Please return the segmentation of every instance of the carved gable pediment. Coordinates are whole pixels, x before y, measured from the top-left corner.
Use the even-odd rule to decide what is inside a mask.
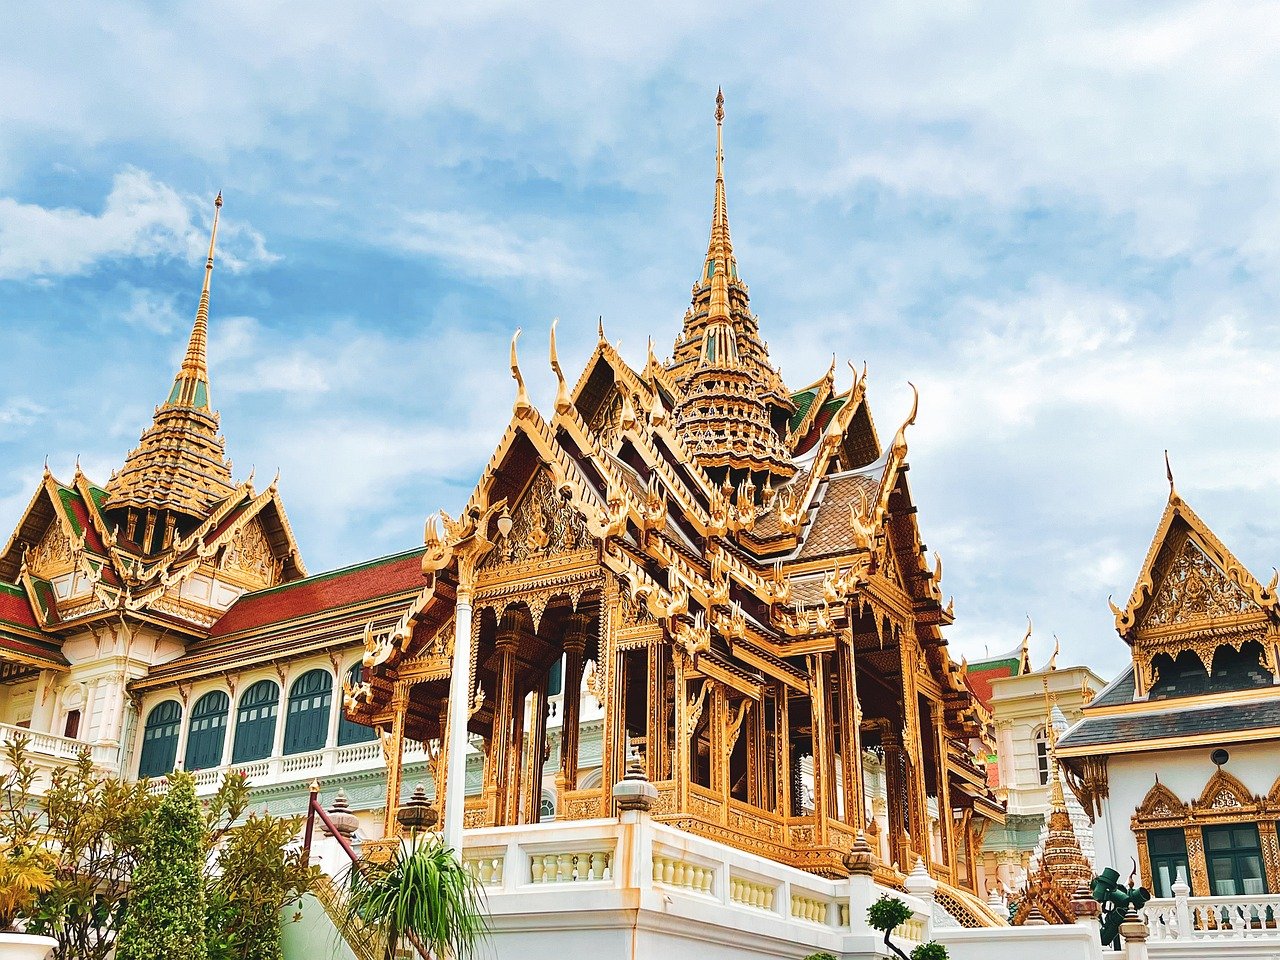
[[[1230,579],[1221,567],[1211,559],[1192,537],[1185,536],[1180,546],[1170,543],[1165,545],[1157,560],[1154,593],[1139,623],[1139,629],[1143,631],[1180,625],[1195,626],[1209,621],[1254,613],[1261,614],[1262,610],[1241,584]]]
[[[241,526],[230,539],[221,558],[220,569],[260,587],[276,586],[282,579],[282,561],[276,558],[260,521],[255,518]]]
[[[1231,811],[1253,806],[1258,802],[1239,779],[1219,768],[1208,781],[1198,801],[1198,806],[1213,811]]]
[[[539,469],[511,513],[512,525],[508,535],[499,537],[483,566],[488,568],[504,564],[532,562],[587,548],[593,544],[583,516],[559,494],[549,470]]]
[[[1142,819],[1171,819],[1185,816],[1187,812],[1187,806],[1165,785],[1158,782],[1148,791],[1142,803],[1137,810],[1137,816]]]
[[[70,570],[74,566],[73,547],[59,520],[55,518],[48,526],[43,536],[27,556],[27,567],[35,576],[47,579]]]

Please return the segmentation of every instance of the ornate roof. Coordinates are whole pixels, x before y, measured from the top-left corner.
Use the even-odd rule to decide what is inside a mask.
[[[733,482],[761,483],[767,477],[782,481],[796,472],[787,448],[785,427],[797,410],[776,369],[769,362],[767,347],[760,337],[757,318],[751,314],[746,284],[740,279],[730,236],[723,164],[723,93],[717,92],[717,136],[715,198],[707,255],[667,371],[679,394],[676,404],[676,428],[703,469],[725,468],[733,474]]]
[[[209,296],[219,212],[222,204],[221,193],[217,198],[201,296],[187,350],[167,399],[155,412],[153,424],[142,434],[139,446],[129,453],[121,470],[107,483],[108,509],[129,508],[163,510],[194,518],[203,518],[212,507],[232,493],[231,464],[225,457],[225,440],[218,432],[218,416],[210,407],[207,349]]]

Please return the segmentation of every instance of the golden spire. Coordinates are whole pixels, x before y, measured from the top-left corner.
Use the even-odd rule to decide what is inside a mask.
[[[717,130],[715,201],[704,275],[711,282],[711,294],[708,322],[729,321],[728,284],[731,273],[736,276],[736,264],[733,259],[728,219],[724,169],[723,137],[724,101],[722,90],[718,88],[715,115]]]
[[[128,526],[128,538],[147,553],[170,546],[169,530],[161,537],[144,531],[163,528],[157,524],[157,512],[202,520],[215,505],[233,492],[230,462],[226,459],[224,441],[218,431],[218,419],[210,406],[207,352],[210,288],[218,221],[223,198],[217,194],[201,295],[186,353],[167,400],[156,409],[153,424],[142,434],[139,445],[128,455],[120,471],[107,483],[107,508],[112,511],[145,511],[150,518],[145,527]]]
[[[220,191],[214,202],[215,209],[213,218],[203,284],[195,319],[184,360],[175,378],[174,386],[166,402],[168,406],[178,405],[206,409],[210,409],[207,361],[207,343],[211,277],[214,266],[214,255],[220,210],[223,202]]]

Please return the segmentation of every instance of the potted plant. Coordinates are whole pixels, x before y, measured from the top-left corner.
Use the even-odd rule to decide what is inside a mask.
[[[364,860],[352,866],[349,875],[349,891],[339,929],[348,942],[366,942],[385,960],[394,960],[404,945],[411,944],[422,957],[448,957],[452,960],[469,960],[488,931],[483,905],[483,891],[477,880],[468,875],[456,853],[436,834],[421,838],[416,832],[407,841],[397,845],[390,858],[381,864]]]
[[[931,941],[917,945],[909,956],[891,942],[890,936],[893,931],[912,916],[912,910],[901,900],[887,895],[882,896],[868,908],[868,923],[872,928],[883,932],[885,946],[903,960],[948,960],[948,953],[945,947],[935,941]]]

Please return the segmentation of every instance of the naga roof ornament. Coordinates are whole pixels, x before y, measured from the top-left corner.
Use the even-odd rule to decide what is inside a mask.
[[[107,483],[108,509],[164,510],[202,520],[211,509],[234,491],[230,463],[225,456],[225,439],[218,433],[219,416],[211,409],[207,357],[210,288],[218,223],[222,200],[220,192],[214,203],[215,208],[201,294],[187,349],[166,401],[155,410],[153,423],[142,435],[139,445],[129,453],[121,470]]]

